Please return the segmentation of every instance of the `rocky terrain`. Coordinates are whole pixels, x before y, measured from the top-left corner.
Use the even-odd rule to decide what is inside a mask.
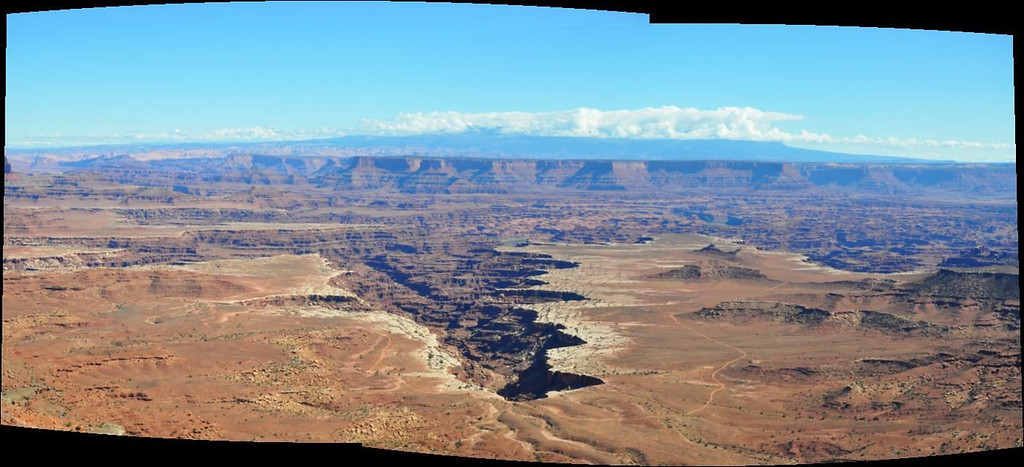
[[[831,293],[825,302],[835,304],[840,301],[870,303],[903,308],[907,306],[916,313],[927,313],[929,309],[945,311],[959,323],[966,316],[973,315],[978,318],[968,325],[973,328],[995,325],[1010,331],[1019,331],[1020,322],[1019,299],[1019,275],[979,272],[958,272],[942,269],[919,280],[892,287],[872,287],[867,282],[861,287],[867,291],[843,294]],[[776,302],[732,301],[701,310],[696,316],[706,319],[754,320],[763,319],[811,325],[861,326],[887,333],[921,333],[938,337],[950,335],[953,330],[947,326],[934,325],[925,321],[912,321],[894,314],[868,310],[844,311],[836,313],[821,309]],[[675,271],[668,271],[670,277],[678,277]],[[655,277],[663,277],[664,273]]]
[[[703,280],[738,279],[762,279],[766,277],[758,271],[753,269],[735,266],[713,264],[709,266],[688,265],[681,268],[659,273],[652,277],[662,279]]]
[[[827,164],[719,161],[506,160],[465,158],[298,156],[235,154],[223,157],[137,159],[129,156],[86,158],[4,177],[4,423],[151,436],[245,439],[352,440],[393,448],[514,459],[627,463],[746,463],[895,457],[928,452],[929,442],[953,452],[1020,445],[1020,327],[1015,175],[1001,167],[982,165]],[[907,422],[946,427],[947,431],[907,435]],[[762,438],[749,434],[764,423],[791,439]],[[968,420],[999,419],[996,435]],[[865,431],[875,416],[892,422],[872,433]],[[893,452],[907,436],[929,440]],[[599,425],[629,427],[622,439]]]
[[[235,154],[218,158],[136,160],[129,156],[101,157],[63,163],[64,175],[43,175],[5,186],[5,200],[106,200],[115,213],[138,223],[307,222],[378,223],[391,221],[375,207],[406,211],[455,200],[482,200],[485,205],[497,196],[506,196],[486,210],[463,211],[463,220],[486,228],[510,216],[534,222],[531,227],[481,233],[539,241],[624,242],[659,233],[698,233],[742,240],[759,247],[803,252],[816,262],[848,270],[871,272],[899,272],[934,266],[1018,266],[1015,201],[1016,173],[998,165],[823,164],[722,161],[513,160],[405,157],[297,157]],[[234,206],[174,208],[212,197],[233,202]],[[159,203],[163,209],[134,209],[126,203]],[[575,202],[581,198],[618,207],[613,211],[597,208],[597,204]],[[266,199],[283,186],[290,194],[280,199]],[[325,209],[363,205],[367,210]],[[418,219],[421,226],[438,219]],[[118,186],[135,186],[129,194]]]

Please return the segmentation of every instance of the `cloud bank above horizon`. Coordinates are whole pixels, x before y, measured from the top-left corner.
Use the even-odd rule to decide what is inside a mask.
[[[778,122],[807,120],[803,115],[764,111],[750,107],[723,107],[711,110],[665,106],[657,108],[606,111],[589,108],[580,108],[568,111],[531,113],[523,112],[460,113],[456,112],[404,113],[391,120],[365,120],[364,124],[371,134],[409,135],[422,134],[450,134],[483,129],[496,130],[500,133],[539,136],[657,139],[715,139],[778,142],[793,146],[832,150],[837,146],[883,152],[878,155],[888,155],[892,151],[901,151],[896,155],[927,158],[948,158],[952,151],[983,153],[967,157],[971,160],[1015,160],[1015,144],[948,140],[943,141],[908,138],[856,136],[840,137],[803,130],[796,132],[783,131],[774,124]]]
[[[132,132],[119,135],[39,135],[9,142],[13,147],[34,148],[106,144],[179,143],[233,143],[290,141],[360,135],[377,136],[409,136],[429,134],[456,134],[474,131],[492,131],[505,135],[643,139],[708,140],[740,140],[783,143],[792,146],[840,152],[911,157],[926,159],[950,159],[968,162],[1006,162],[1015,160],[1015,144],[950,140],[927,140],[881,136],[836,136],[804,130],[783,131],[777,123],[804,121],[807,117],[797,114],[765,111],[750,107],[726,107],[710,110],[665,106],[628,110],[603,110],[585,107],[566,111],[465,113],[456,111],[403,113],[390,120],[364,119],[356,128],[345,130],[325,128],[306,130],[280,130],[261,127],[222,129],[203,132],[174,131],[163,133]]]

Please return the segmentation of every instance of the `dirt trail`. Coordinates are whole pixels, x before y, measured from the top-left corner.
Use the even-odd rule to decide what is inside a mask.
[[[684,324],[676,318],[674,313],[669,315],[676,324],[701,337],[712,342],[740,353],[740,356],[726,362],[718,368],[711,374],[711,378],[718,387],[710,393],[707,401],[701,406],[688,412],[687,415],[692,415],[704,409],[713,403],[714,398],[716,394],[725,388],[725,384],[717,377],[718,373],[722,371],[734,363],[746,357],[747,353],[743,350],[734,346],[720,341],[704,334]],[[747,299],[756,297],[789,284],[788,281],[773,286],[761,291],[746,297]]]
[[[717,393],[725,388],[725,384],[717,377],[718,373],[725,369],[732,364],[746,357],[747,353],[741,349],[729,344],[720,341],[704,334],[684,324],[677,319],[673,313],[669,315],[676,324],[691,332],[719,345],[723,346],[740,353],[740,356],[726,362],[718,368],[711,374],[711,378],[718,387],[710,393],[707,401],[702,406],[690,411],[685,415],[692,415],[704,409],[713,403],[714,398]]]
[[[786,281],[773,286],[761,291],[754,294],[749,295],[745,297],[741,298],[741,300],[746,300],[756,298],[766,293],[784,286],[788,285],[790,282]]]
[[[392,340],[390,336],[385,335],[386,342],[384,346],[380,351],[379,357],[376,361],[367,371],[367,373],[377,370],[379,366],[384,359],[387,355],[387,352],[391,345]]]

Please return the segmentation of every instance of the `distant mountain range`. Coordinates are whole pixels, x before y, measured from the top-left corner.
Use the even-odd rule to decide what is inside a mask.
[[[511,135],[488,131],[462,133],[404,136],[349,136],[336,138],[298,141],[246,143],[185,143],[114,145],[44,149],[5,149],[15,163],[15,169],[28,169],[33,157],[45,156],[63,160],[75,160],[102,155],[134,155],[147,154],[148,159],[190,157],[175,152],[204,151],[206,156],[238,153],[284,155],[333,156],[385,156],[467,157],[509,159],[589,159],[664,161],[724,160],[729,161],[872,163],[946,163],[950,162],[900,157],[852,154],[795,148],[781,143],[731,140],[686,140],[562,137]]]
[[[400,148],[415,151],[415,155],[452,155],[459,153],[473,156],[548,159],[676,160],[716,160],[794,162],[907,162],[922,163],[921,159],[839,153],[790,147],[782,143],[733,140],[689,140],[560,137],[508,135],[486,132],[468,132],[452,135],[423,135],[396,137],[356,136],[304,142],[300,144],[363,148],[388,149]]]

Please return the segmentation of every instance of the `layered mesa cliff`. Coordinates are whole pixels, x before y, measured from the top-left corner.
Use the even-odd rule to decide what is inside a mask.
[[[984,195],[1009,195],[1016,191],[1016,176],[1012,164],[853,164],[711,161],[528,160],[404,157],[289,157],[245,154],[199,159],[171,159],[140,161],[127,156],[101,157],[60,164],[63,170],[86,170],[101,169],[116,178],[132,174],[178,181],[185,190],[189,181],[218,182],[238,182],[250,184],[309,184],[337,189],[390,188],[412,193],[498,193],[558,189],[617,191],[634,190],[662,190],[675,191],[697,188],[732,188],[762,190],[802,190],[827,187],[858,191],[887,193],[950,192]]]

